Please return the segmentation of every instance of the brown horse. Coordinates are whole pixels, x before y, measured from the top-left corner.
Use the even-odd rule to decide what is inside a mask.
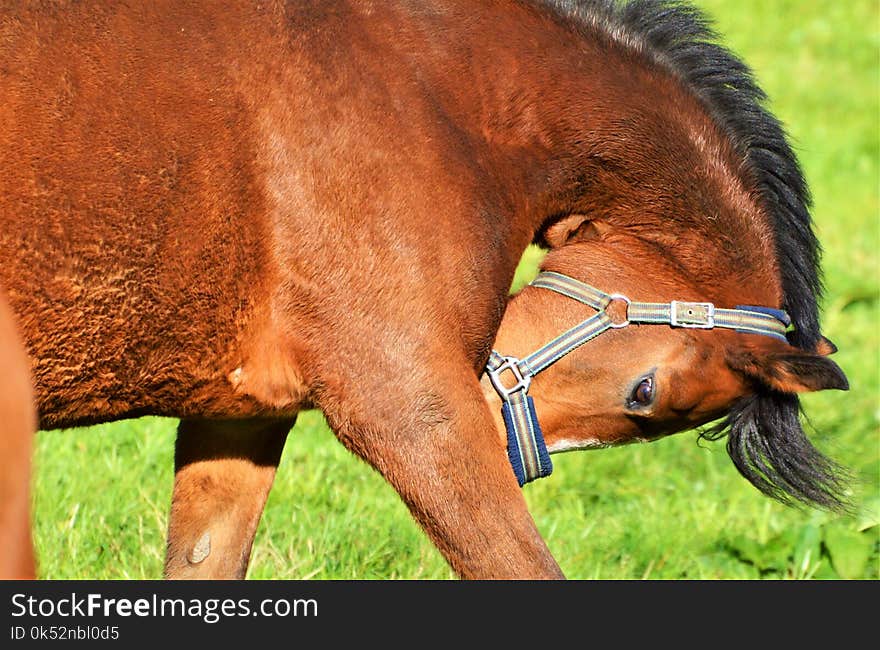
[[[167,578],[244,577],[256,527],[286,438],[299,410],[320,408],[340,442],[384,475],[459,576],[553,578],[563,575],[535,527],[509,461],[494,387],[482,375],[493,346],[503,355],[524,355],[588,316],[591,308],[537,286],[526,289],[506,308],[508,290],[522,252],[533,241],[551,248],[545,267],[633,301],[711,301],[723,309],[751,304],[792,318],[789,335],[683,328],[682,321],[611,329],[538,374],[530,391],[550,451],[654,438],[726,415],[732,457],[746,477],[770,494],[831,506],[838,504],[834,467],[811,447],[798,422],[797,391],[847,387],[818,328],[818,247],[810,225],[807,192],[795,157],[744,64],[719,45],[696,10],[676,2],[579,2],[438,0],[429,2],[300,1],[296,2],[6,3],[0,12],[0,270],[31,357],[41,429],[58,428],[154,414],[180,418],[166,562]],[[627,322],[626,300],[614,299],[613,317],[615,326]]]

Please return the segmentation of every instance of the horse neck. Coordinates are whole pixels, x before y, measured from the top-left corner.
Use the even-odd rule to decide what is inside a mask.
[[[625,240],[648,242],[665,258],[668,265],[718,291],[722,285],[752,301],[778,306],[782,296],[769,219],[755,200],[754,184],[735,149],[695,95],[670,73],[624,43],[597,33],[595,39],[573,30],[522,4],[519,12],[506,10],[475,17],[459,47],[467,49],[471,37],[470,74],[478,83],[448,91],[476,138],[484,141],[497,177],[509,179],[503,194],[512,198],[511,221],[523,247],[531,240],[541,242],[543,232],[560,216],[580,213],[603,225],[604,241],[613,246]]]

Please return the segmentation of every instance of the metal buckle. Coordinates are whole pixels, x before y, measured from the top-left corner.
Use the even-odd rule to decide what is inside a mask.
[[[696,329],[712,329],[715,325],[715,308],[713,303],[684,302],[680,301],[672,301],[670,304],[670,324],[674,327],[678,327]]]
[[[518,365],[520,360],[514,357],[504,356],[502,364],[493,370],[487,369],[490,380],[497,392],[506,400],[509,395],[520,390],[528,391],[531,381],[531,375],[524,375]],[[509,388],[503,385],[500,379],[500,374],[508,369],[512,372],[516,380],[516,384]]]

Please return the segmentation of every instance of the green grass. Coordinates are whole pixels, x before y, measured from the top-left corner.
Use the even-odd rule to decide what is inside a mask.
[[[731,48],[748,60],[771,99],[771,108],[787,125],[815,197],[814,217],[823,247],[826,288],[823,316],[824,332],[841,347],[835,358],[850,378],[851,391],[810,394],[803,401],[817,447],[853,470],[857,516],[845,517],[785,507],[760,495],[736,473],[720,442],[698,444],[692,431],[646,445],[554,456],[554,476],[524,488],[530,509],[549,546],[569,577],[584,579],[878,579],[880,490],[880,362],[878,297],[880,233],[878,119],[880,115],[880,50],[878,4],[872,0],[845,2],[701,0]],[[160,578],[171,483],[174,420],[146,418],[79,430],[40,433],[35,468],[35,534],[43,578]],[[410,517],[396,494],[375,472],[341,448],[317,412],[303,413],[289,440],[256,540],[249,576],[255,579],[452,578],[450,570]],[[541,253],[529,249],[516,284],[526,281]]]

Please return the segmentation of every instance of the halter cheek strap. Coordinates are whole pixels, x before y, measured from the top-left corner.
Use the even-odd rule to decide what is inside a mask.
[[[634,302],[622,294],[608,294],[570,277],[554,272],[541,272],[530,285],[554,291],[592,307],[598,312],[522,359],[502,355],[492,349],[486,368],[490,381],[502,400],[502,413],[507,431],[508,456],[520,486],[552,473],[552,465],[537,418],[532,398],[527,394],[532,377],[588,341],[609,329],[623,328],[631,323],[664,324],[679,328],[700,329],[727,328],[740,332],[765,335],[787,341],[785,334],[791,320],[784,311],[765,307],[739,306],[733,309],[716,308],[713,303],[674,301],[667,303]],[[619,301],[625,303],[626,311],[623,320],[615,320],[607,311],[608,306]],[[509,372],[512,378],[501,379]]]

